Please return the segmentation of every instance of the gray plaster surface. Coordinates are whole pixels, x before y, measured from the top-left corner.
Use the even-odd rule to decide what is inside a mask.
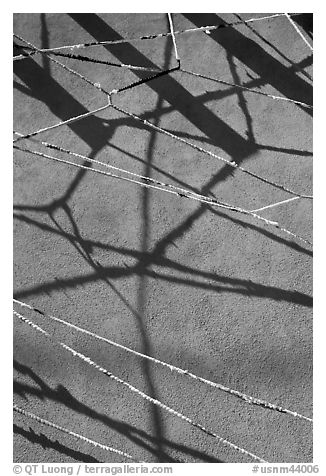
[[[312,248],[253,218],[47,160],[14,149],[14,297],[40,309],[124,345],[190,371],[202,377],[312,417]],[[59,425],[130,454],[138,460],[150,462],[251,462],[248,458],[138,396],[58,347],[23,323],[14,320],[14,398],[17,405]],[[176,71],[113,97],[115,104],[253,172],[305,194],[312,194],[312,110]],[[312,423],[249,404],[239,399],[49,321],[15,305],[15,309],[119,377],[241,447],[271,462],[312,462]],[[261,182],[110,108],[86,119],[40,134],[38,138],[93,158],[251,210],[292,197],[288,193]],[[183,69],[312,104],[312,54],[285,17],[243,25],[175,36]],[[108,101],[104,94],[51,62],[44,54],[14,62],[14,129],[27,133],[97,108]],[[170,31],[166,14],[15,14],[14,32],[42,48],[139,36]],[[14,414],[14,460],[18,462],[125,461],[121,458]],[[73,51],[107,61],[167,69],[176,65],[171,37]],[[63,58],[56,58],[109,91],[153,74]],[[300,199],[259,213],[311,241],[312,227],[312,201]],[[238,20],[234,14],[174,14],[175,30]],[[28,140],[16,144],[72,161],[70,156],[46,149]],[[242,19],[262,15],[241,13]]]

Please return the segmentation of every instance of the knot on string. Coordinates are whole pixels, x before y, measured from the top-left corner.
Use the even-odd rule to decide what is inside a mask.
[[[118,89],[114,89],[110,91],[107,96],[108,100],[108,104],[110,107],[114,107],[112,100],[112,96],[113,94],[117,94],[119,91]]]

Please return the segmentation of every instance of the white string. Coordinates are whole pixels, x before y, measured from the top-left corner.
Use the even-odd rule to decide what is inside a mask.
[[[32,51],[28,53],[21,54],[13,57],[13,61],[28,58],[35,53],[47,55],[51,55],[64,57],[70,59],[87,62],[106,65],[108,66],[124,68],[138,71],[157,72],[163,71],[159,68],[153,68],[134,65],[121,63],[116,63],[95,58],[86,56],[79,55],[75,55],[68,53],[52,52],[54,51],[48,52],[44,52],[32,46],[26,46],[25,49],[31,49]],[[26,44],[32,45],[30,42]]]
[[[66,66],[60,62],[48,56],[50,60],[54,62],[68,71],[91,85],[105,94],[106,94],[108,101],[108,105],[102,108],[104,109],[107,107],[111,106],[111,95],[116,94],[148,82],[158,77],[160,77],[169,73],[180,69],[180,61],[177,67],[167,70],[154,70],[160,72],[150,77],[142,79],[134,83],[128,85],[119,89],[115,89],[110,92],[103,89],[99,83],[95,83],[91,81],[87,78],[74,70]],[[27,135],[22,136],[18,139],[16,139],[12,142],[16,142],[22,139],[31,137],[45,131],[67,124],[71,123],[100,111],[102,110],[101,108],[91,112],[90,112],[80,116],[77,116],[66,121],[63,121],[47,128],[39,130]],[[31,43],[19,36],[14,34],[18,38],[23,41],[27,44],[34,48],[37,48]],[[36,51],[42,53],[41,49]]]
[[[311,245],[309,241],[284,228],[281,227],[278,222],[267,219],[255,213],[236,206],[233,206],[221,203],[211,198],[203,196],[197,196],[190,191],[188,195],[166,188],[162,188],[158,186],[145,183],[129,178],[120,176],[109,172],[106,172],[86,166],[78,164],[46,154],[28,149],[15,146],[13,147],[21,151],[30,153],[41,157],[77,167],[89,171],[111,177],[137,184],[143,187],[154,189],[169,193],[186,198],[201,202],[202,203],[247,215],[251,216],[263,222],[267,225],[273,226],[292,236],[306,244]]]
[[[313,48],[307,40],[303,34],[295,23],[292,19],[288,13],[283,14],[285,15],[291,24],[299,35],[303,40],[307,46],[308,46],[311,51],[313,51]]]
[[[16,146],[13,147],[18,150],[30,153],[48,159],[60,162],[65,164],[70,165],[87,170],[92,172],[97,173],[118,179],[130,182],[144,187],[158,190],[180,196],[181,194],[178,192],[158,187],[158,186],[147,184],[139,181],[124,177],[108,172],[101,171],[97,169],[93,169],[93,168],[72,162],[52,156],[40,152],[27,149]],[[235,207],[224,205],[219,205],[223,208],[232,209],[232,211]],[[208,197],[206,201],[205,199],[205,203],[210,203],[211,205],[213,200]],[[187,198],[197,199],[194,197],[189,197],[185,195],[181,195]],[[91,160],[87,157],[86,158],[87,160]],[[190,191],[189,193],[194,193]]]
[[[179,141],[209,156],[222,161],[232,167],[242,171],[242,172],[252,176],[253,177],[270,185],[285,191],[293,195],[303,198],[311,199],[314,198],[310,195],[306,195],[295,192],[289,189],[283,185],[276,183],[244,168],[239,165],[234,161],[230,161],[207,150],[174,134],[148,121],[143,119],[139,116],[135,114],[125,110],[117,106],[112,104],[112,107],[118,111],[141,122],[147,126],[154,129]]]
[[[180,59],[178,53],[175,36],[174,31],[172,16],[172,14],[170,13],[168,13],[169,27],[170,25],[170,31],[172,38],[173,43],[175,52],[175,56],[176,60],[180,62]]]
[[[50,48],[45,48],[39,50],[42,52],[50,52],[59,50],[64,49],[75,49],[86,48],[95,46],[108,45],[112,45],[116,44],[127,43],[137,41],[149,40],[171,36],[171,32],[164,33],[150,35],[146,35],[141,37],[126,38],[118,40],[111,40],[101,41],[82,43],[70,45],[66,45]],[[174,31],[174,34],[177,35],[188,33],[204,31],[210,31],[224,27],[231,27],[243,24],[259,21],[272,19],[273,18],[285,16],[284,12],[267,16],[261,17],[252,18],[247,20],[237,21],[228,24],[222,25],[211,25],[199,27],[190,28],[183,30],[178,31]],[[291,14],[291,16],[295,16],[299,14]]]
[[[80,115],[71,118],[60,122],[55,124],[38,130],[28,134],[22,135],[19,137],[13,140],[13,144],[21,140],[30,138],[41,133],[57,128],[61,126],[73,123],[90,116],[95,114],[106,109],[112,105],[109,103],[96,109]]]
[[[30,46],[37,52],[45,54],[49,60],[58,65],[62,68],[86,82],[102,92],[103,93],[107,95],[110,94],[105,90],[103,89],[99,83],[95,83],[87,78],[85,76],[78,72],[74,70],[52,57],[48,54],[39,49],[34,45],[28,41],[21,37],[16,34],[12,35],[24,42],[28,45]]]
[[[32,56],[38,52],[36,50],[32,50],[32,51],[26,54],[21,54],[14,56],[13,57],[13,61],[15,61],[30,58],[28,57]]]
[[[30,138],[31,141],[41,144],[48,148],[56,150],[82,159],[103,166],[141,179],[147,182],[151,182],[158,185],[162,187],[166,187],[177,191],[182,194],[193,195],[200,198],[204,199],[205,201],[209,201],[214,200],[209,197],[171,184],[167,184],[161,181],[155,179],[151,177],[141,175],[109,164],[98,160],[69,150],[51,143]],[[18,135],[22,138],[24,135],[14,130],[14,134]],[[228,207],[235,208],[230,205],[226,204],[223,202],[217,202]],[[123,177],[117,176],[113,176],[116,178],[121,178]]]
[[[240,85],[229,82],[201,74],[190,71],[183,68],[181,68],[180,71],[187,74],[205,79],[216,82],[234,87],[248,91],[252,93],[253,93],[265,96],[275,100],[279,100],[286,101],[292,103],[294,103],[311,109],[314,107],[313,106],[296,100],[284,97],[274,95],[266,93],[253,89]]]
[[[15,311],[12,312],[16,317],[47,337],[55,344],[62,347],[69,352],[75,357],[77,357],[115,381],[125,386],[134,393],[142,398],[163,409],[175,416],[185,421],[192,426],[196,427],[206,434],[215,438],[218,442],[235,450],[260,462],[266,462],[265,460],[239,446],[236,445],[218,435],[200,424],[195,422],[190,418],[168,406],[156,399],[151,397],[122,379],[114,375],[110,372],[96,363],[88,357],[65,344],[54,339],[49,333],[33,322]]]
[[[128,112],[123,110],[112,104],[111,99],[111,94],[119,92],[119,90],[114,90],[110,92],[112,93],[107,93],[109,102],[107,107],[111,106],[116,109],[123,113],[132,117],[139,120],[145,124],[180,141],[185,143],[190,146],[202,152],[214,157],[227,163],[232,166],[237,168],[243,172],[248,174],[258,179],[283,190],[294,195],[299,196],[302,198],[307,198],[311,199],[313,196],[299,194],[281,185],[274,182],[268,180],[256,174],[245,169],[237,164],[210,152],[175,135],[170,133],[159,127],[154,125],[149,122],[142,119],[134,114]],[[29,135],[23,136],[19,139],[14,140],[13,142],[26,138],[30,137],[44,131],[44,128]],[[34,48],[36,47],[19,36],[13,35],[29,44]],[[51,127],[51,128],[58,127],[64,124],[66,124],[69,122],[63,122]],[[189,74],[193,74],[198,75],[197,73],[193,73],[183,70]],[[81,79],[88,81],[86,78],[81,75]],[[74,120],[80,120],[72,118],[70,122],[74,122]],[[145,81],[147,81],[147,79],[141,80],[140,84]],[[93,86],[98,87],[95,83],[91,83]],[[61,66],[65,67],[65,66],[58,62]],[[71,73],[75,73],[72,69]],[[300,104],[305,105],[304,102]],[[209,79],[214,79],[212,78],[206,78]],[[137,82],[135,86],[139,83]],[[130,87],[126,87],[125,89]],[[103,90],[103,92],[107,92]],[[82,116],[78,116],[82,118]]]
[[[36,415],[21,408],[14,404],[13,409],[14,411],[34,420],[44,425],[48,426],[81,440],[101,449],[118,454],[134,461],[138,462],[137,460],[128,454],[120,450],[102,444],[70,430],[60,426],[50,421],[44,419]]]
[[[229,161],[217,155],[179,137],[159,127],[154,125],[147,121],[142,119],[138,116],[121,109],[118,107],[113,105],[111,99],[111,94],[118,91],[115,90],[108,94],[108,105],[104,106],[103,109],[110,106],[117,110],[138,120],[151,127],[176,139],[192,147],[227,163],[231,166],[235,167],[244,172],[264,182],[277,187],[294,195],[303,198],[312,198],[312,196],[306,195],[298,194],[287,188],[281,185],[266,179],[256,174],[245,169],[234,162]],[[239,212],[249,214],[263,221],[268,224],[271,224],[275,226],[292,237],[294,237],[307,244],[311,244],[309,241],[302,238],[287,229],[280,227],[277,222],[272,222],[260,216],[234,206],[232,209]],[[42,129],[33,133],[26,135],[14,140],[14,142],[31,137],[39,133],[80,119],[94,113],[93,111],[57,124],[48,128]],[[64,161],[60,159],[54,158],[45,154],[37,153],[33,151],[24,150],[44,157],[63,162],[69,163],[68,161]],[[20,39],[35,48],[33,45],[15,34]],[[113,174],[97,171],[99,173],[113,176]],[[159,188],[154,186],[149,186],[147,183],[142,185],[153,188]],[[231,209],[230,206],[217,205],[220,206]],[[203,201],[195,197],[191,197],[195,200]],[[209,198],[209,202],[203,202],[212,204],[212,200]],[[146,79],[141,81],[141,82],[149,80],[152,78]],[[77,166],[77,164],[70,163],[70,165]],[[95,169],[88,168],[86,169],[95,171]],[[175,69],[180,69],[180,61],[179,66]],[[81,77],[87,81],[87,79],[81,76]],[[78,166],[80,167],[85,168],[85,166]],[[135,83],[136,86],[139,83]],[[130,181],[130,179],[124,179]],[[168,192],[172,193],[174,192],[170,191]]]
[[[247,403],[257,405],[267,409],[275,410],[279,412],[284,413],[312,422],[312,419],[296,412],[268,402],[258,398],[250,396],[221,384],[213,382],[207,379],[198,376],[190,372],[155,358],[139,352],[132,349],[109,339],[100,336],[92,332],[54,316],[47,314],[33,306],[15,299],[13,299],[13,302],[21,306],[29,309],[40,314],[44,317],[52,320],[90,336],[96,339],[150,361],[168,368],[172,371],[175,371],[190,378],[200,381],[210,386],[235,396],[240,398]]]
[[[284,190],[294,195],[296,197],[252,211],[243,210],[237,207],[232,207],[228,205],[219,204],[208,197],[167,184],[155,180],[148,177],[140,176],[131,172],[117,168],[115,169],[128,174],[137,176],[142,179],[147,181],[148,180],[155,182],[159,185],[165,187],[170,187],[183,192],[194,196],[186,196],[186,198],[191,198],[215,206],[219,206],[243,213],[249,214],[268,223],[276,226],[281,230],[296,238],[300,239],[306,243],[310,243],[302,238],[287,230],[280,227],[277,222],[272,222],[254,214],[255,212],[276,206],[300,198],[312,198],[311,196],[298,194],[284,187],[269,181],[250,172],[237,165],[235,162],[231,162],[216,155],[178,137],[150,123],[131,113],[124,111],[117,107],[112,107],[127,115],[136,118],[151,127],[157,128],[161,132],[169,135],[207,154],[226,162],[231,166],[235,166],[241,170],[266,182]],[[127,386],[131,390],[139,394],[139,395],[184,420],[208,434],[215,437],[222,443],[228,445],[241,452],[259,461],[264,462],[265,461],[253,454],[235,445],[213,433],[200,425],[194,422],[189,418],[179,413],[160,402],[150,397],[128,383],[111,374],[105,369],[99,366],[89,358],[62,343],[54,341],[63,347],[75,356],[80,358],[96,368],[98,370],[122,384]],[[248,403],[268,405],[266,406],[269,408],[280,411],[311,421],[311,419],[291,411],[263,401],[246,395],[218,384],[208,381],[186,371],[157,360],[151,357],[140,354],[141,357],[146,358],[160,364],[168,367],[179,372],[202,381],[211,385],[238,396],[246,401],[246,398],[249,399]],[[194,31],[206,30],[207,31],[213,30],[225,25],[208,26],[190,29],[178,32],[174,32],[173,27],[172,18],[169,13],[170,28],[171,32],[166,34],[154,35],[148,38],[144,37],[137,39],[149,39],[167,36],[172,36],[176,57],[176,59],[180,61],[178,55],[176,43],[174,35]],[[109,104],[98,109],[57,124],[24,136],[21,135],[20,138],[13,141],[29,138],[37,134],[83,118],[107,108],[112,105],[109,98]],[[155,188],[164,191],[168,191],[158,187],[156,187],[136,181],[100,171],[59,159],[36,152],[26,150],[29,152],[45,157],[89,170],[125,180],[133,182],[146,187]],[[276,14],[265,17],[249,19],[249,20],[238,22],[224,26],[232,26],[238,24],[267,19],[285,15],[312,51],[312,48],[291,19],[289,14]],[[63,64],[49,56],[50,60],[56,63],[71,73],[79,77],[103,92],[109,95],[106,91],[101,88],[98,84],[92,82],[79,73],[69,68]],[[224,83],[241,88],[276,99],[286,100],[306,107],[313,108],[310,105],[286,98],[270,95],[256,91],[251,90],[242,86],[224,82]],[[65,46],[52,49],[38,49],[32,45],[36,52],[40,53],[44,53],[64,48],[74,48],[90,46],[95,46],[95,42],[94,44],[88,44]],[[14,314],[22,320],[41,332],[48,337],[52,338],[48,333],[14,311]],[[97,42],[96,44],[111,44],[130,41],[132,40],[125,39],[117,42]],[[127,457],[132,459],[131,456],[117,450],[105,446],[110,451],[114,451]],[[84,157],[61,148],[57,149],[63,152],[69,153],[78,157]],[[86,441],[90,442],[93,441],[79,435],[71,433],[74,436],[83,438]],[[204,77],[204,76],[184,70],[183,72],[197,76]],[[102,163],[99,161],[92,160],[94,162],[110,167],[114,169],[115,167]],[[109,341],[107,342],[122,348],[125,347]],[[53,149],[58,147],[56,146],[41,142],[47,146],[52,146]],[[103,340],[108,341],[95,334],[92,336]],[[131,349],[125,348],[130,352],[137,354],[139,354]],[[169,191],[169,192],[181,196],[181,193]],[[88,331],[80,329],[82,332],[93,334]],[[27,44],[32,44],[21,38],[19,38]],[[15,411],[25,412],[21,408]],[[71,324],[67,323],[65,324],[77,328]],[[212,78],[206,77],[206,79],[215,80]],[[35,415],[36,419],[43,420]],[[50,426],[56,425],[48,422]],[[97,444],[98,446],[102,447],[105,445]],[[254,402],[249,400],[254,398]],[[130,65],[121,65],[124,66],[132,66]],[[222,82],[224,81],[214,80],[216,81]],[[86,160],[91,160],[87,157]]]
[[[252,211],[252,212],[256,212],[271,208],[273,208],[282,204],[287,203],[298,199],[301,197],[294,197],[292,198],[269,205],[253,210]]]
[[[172,72],[180,69],[180,60],[178,60],[178,66],[167,70],[156,69],[139,67],[133,67],[130,65],[121,64],[117,66],[123,66],[130,67],[130,69],[134,69],[152,71],[157,72],[153,76],[147,77],[121,88],[112,90],[113,91],[109,92],[102,88],[99,83],[95,83],[87,78],[83,75],[68,67],[62,63],[51,57],[51,52],[45,52],[37,48],[31,43],[19,36],[15,34],[13,35],[28,44],[38,52],[45,54],[52,61],[89,84],[98,89],[108,97],[109,105],[111,102],[111,95],[119,93],[132,88],[143,84],[155,79],[163,76]]]

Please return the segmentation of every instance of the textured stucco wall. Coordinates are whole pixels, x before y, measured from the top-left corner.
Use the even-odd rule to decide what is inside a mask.
[[[118,342],[219,383],[312,417],[312,249],[249,217],[201,205],[196,202],[66,166],[14,150],[14,297]],[[143,461],[247,462],[251,460],[141,399],[50,343],[24,324],[15,322],[14,356],[15,402],[28,410],[90,438],[124,450]],[[274,181],[302,193],[312,193],[312,123],[311,110],[182,73],[176,72],[116,96],[115,103],[174,133]],[[55,329],[55,335],[127,381],[222,436],[269,461],[306,462],[312,461],[312,424],[245,403],[236,398],[132,356],[24,311],[25,315],[48,329]],[[46,133],[39,138],[117,166],[206,194],[250,210],[292,197],[286,193],[258,181],[137,122],[111,109],[84,120]],[[183,68],[273,94],[311,103],[311,53],[285,17],[240,26],[176,36]],[[101,106],[107,99],[100,92],[50,62],[45,56],[14,62],[14,128],[24,134]],[[115,39],[169,31],[165,14],[102,14],[98,15],[18,14],[14,16],[14,31],[38,46],[51,47],[88,41]],[[14,458],[16,462],[124,461],[14,414]],[[159,39],[75,51],[110,61],[166,68],[175,64],[171,38]],[[260,213],[309,240],[312,232],[312,203],[308,200],[298,200]],[[63,59],[65,63],[111,91],[145,76],[125,69]],[[238,19],[233,14],[175,15],[175,30]],[[54,154],[28,141],[20,145]],[[244,19],[260,14],[242,14]]]

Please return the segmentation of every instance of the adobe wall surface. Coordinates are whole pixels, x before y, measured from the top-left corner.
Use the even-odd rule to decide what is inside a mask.
[[[14,297],[53,315],[210,380],[312,417],[312,247],[253,217],[80,169],[14,149]],[[249,458],[143,399],[71,355],[16,319],[14,341],[14,398],[17,405],[59,425],[148,462],[251,462]],[[289,102],[273,99],[179,71],[174,72],[113,96],[114,104],[251,171],[302,194],[312,194],[312,110]],[[312,423],[247,403],[235,397],[52,322],[16,305],[15,309],[49,331],[55,331],[55,338],[78,350],[120,378],[237,445],[271,462],[312,462]],[[290,194],[231,167],[116,110],[110,109],[35,137],[97,160],[250,210],[291,198]],[[232,27],[175,35],[182,69],[311,104],[312,100],[312,54],[286,18],[282,17]],[[14,62],[14,130],[25,134],[101,107],[108,101],[105,94],[63,69],[42,54]],[[41,48],[88,42],[138,37],[170,31],[166,14],[15,14],[14,32]],[[121,458],[14,414],[14,458],[15,462],[125,461]],[[171,36],[71,51],[110,62],[166,69],[176,65]],[[54,57],[110,92],[154,73]],[[308,240],[312,241],[312,200],[300,199],[256,213]],[[239,19],[233,14],[174,14],[175,31]],[[16,143],[19,147],[36,150],[89,167],[90,163],[43,147],[27,140]],[[247,13],[242,18],[262,15]]]

